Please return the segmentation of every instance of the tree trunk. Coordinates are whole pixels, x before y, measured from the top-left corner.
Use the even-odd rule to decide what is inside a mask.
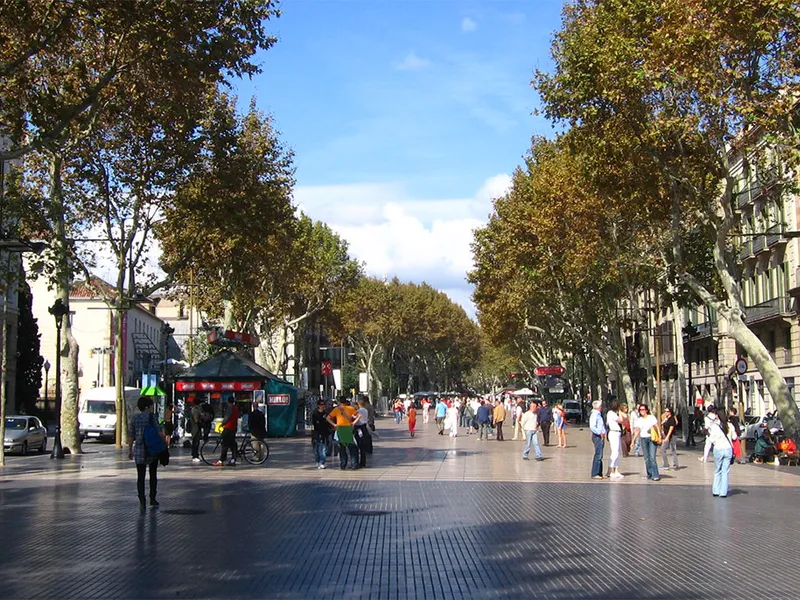
[[[738,315],[734,314],[729,321],[729,333],[742,347],[753,361],[762,376],[764,383],[768,389],[777,408],[786,434],[796,439],[799,433],[800,419],[800,412],[792,397],[786,382],[773,358],[761,341],[745,324]]]
[[[676,301],[672,301],[672,307],[674,330],[675,359],[676,367],[676,383],[677,389],[675,401],[675,407],[688,406],[688,396],[687,383],[684,376],[683,367],[685,363],[685,358],[683,340],[683,328],[685,327],[684,314]]]
[[[78,424],[79,393],[78,382],[78,345],[71,332],[70,314],[66,314],[61,327],[63,347],[57,349],[61,356],[61,372],[54,375],[61,378],[61,396],[60,417],[62,445],[72,453],[77,454],[82,452]],[[66,211],[62,185],[62,174],[63,162],[60,156],[53,154],[50,158],[50,214],[54,227],[54,237],[52,246],[55,256],[55,287],[56,297],[60,299],[69,310],[69,297],[72,285],[72,273],[69,260],[69,244],[67,238]]]
[[[62,321],[62,339],[65,345],[59,350],[62,354],[61,364],[62,368],[61,436],[63,448],[73,454],[78,454],[82,453],[78,420],[79,402],[78,360],[79,346],[71,331],[70,318],[67,314]],[[69,306],[65,297],[69,294],[64,294],[61,299]]]

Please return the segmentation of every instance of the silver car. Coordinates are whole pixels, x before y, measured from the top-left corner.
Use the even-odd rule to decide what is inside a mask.
[[[47,433],[40,420],[36,417],[32,416],[21,415],[19,416],[8,416],[5,420],[5,428],[4,447],[6,452],[17,452],[24,455],[31,449],[38,449],[40,453],[46,452],[47,437]]]

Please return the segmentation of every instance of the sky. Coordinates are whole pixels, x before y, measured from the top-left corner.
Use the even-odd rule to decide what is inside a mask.
[[[273,48],[255,57],[263,72],[250,79],[236,81],[233,87],[243,111],[254,96],[259,109],[271,115],[283,141],[294,150],[297,184],[293,195],[297,207],[313,218],[324,222],[348,242],[351,256],[362,262],[368,275],[429,284],[441,290],[475,316],[466,274],[472,267],[472,231],[487,221],[494,197],[504,194],[514,168],[520,164],[533,135],[552,135],[553,129],[543,117],[532,114],[539,100],[530,83],[536,69],[549,70],[551,37],[560,24],[561,0],[506,1],[502,0],[283,0],[281,18],[270,22],[270,32],[280,40]]]

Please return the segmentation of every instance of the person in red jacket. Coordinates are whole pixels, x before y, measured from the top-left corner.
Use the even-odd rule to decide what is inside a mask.
[[[235,403],[235,397],[229,396],[222,425],[223,429],[221,436],[221,443],[222,447],[220,459],[213,464],[213,466],[224,466],[229,448],[233,454],[227,466],[235,466],[236,448],[236,441],[235,437],[238,424],[239,413],[238,408]]]

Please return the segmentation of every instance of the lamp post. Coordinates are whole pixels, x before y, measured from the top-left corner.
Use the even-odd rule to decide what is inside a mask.
[[[43,366],[45,373],[45,396],[44,394],[45,404],[44,408],[47,412],[48,398],[49,371],[51,366],[48,360],[45,360]]]
[[[56,424],[54,444],[51,454],[51,459],[64,459],[64,453],[61,438],[61,333],[61,329],[64,316],[68,314],[69,310],[59,297],[48,310],[53,316],[56,322],[56,374],[55,391],[56,413]]]

